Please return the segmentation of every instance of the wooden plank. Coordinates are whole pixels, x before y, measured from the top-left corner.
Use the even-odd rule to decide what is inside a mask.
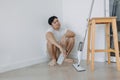
[[[114,43],[115,53],[117,65],[117,68],[120,72],[120,67],[119,54],[118,41],[118,37],[116,24],[116,19],[113,19],[112,24],[113,36],[114,41],[113,39]]]
[[[90,62],[90,48],[91,36],[91,27],[89,23],[88,28],[88,40],[87,53],[87,64],[91,63]]]
[[[116,17],[99,17],[97,18],[93,18],[89,21],[95,20],[95,23],[98,24],[107,24],[112,22],[112,19],[116,19]]]
[[[92,33],[92,37],[91,50],[91,70],[94,71],[94,59],[95,47],[95,33],[96,29],[95,24],[95,20],[92,20],[92,25],[91,30],[92,28],[92,32],[91,35]]]
[[[109,49],[104,49],[106,50],[100,49],[96,49],[93,51],[98,52],[115,52],[115,50]],[[91,49],[90,52],[92,51]]]
[[[106,37],[107,49],[109,50],[110,48],[110,24],[106,24]],[[108,52],[108,64],[110,64],[111,63],[110,58],[110,54],[111,50],[109,51]]]

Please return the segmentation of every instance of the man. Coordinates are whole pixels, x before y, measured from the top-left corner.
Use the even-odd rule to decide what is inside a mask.
[[[50,55],[52,59],[49,63],[48,65],[53,66],[55,66],[57,61],[57,53],[59,49],[60,53],[64,55],[65,59],[64,61],[67,62],[73,62],[73,60],[68,58],[68,56],[73,48],[75,41],[75,33],[70,30],[65,29],[62,27],[61,26],[61,25],[57,17],[55,16],[53,16],[49,18],[48,21],[49,25],[51,25],[51,28],[47,31],[46,35],[47,43],[47,48]]]

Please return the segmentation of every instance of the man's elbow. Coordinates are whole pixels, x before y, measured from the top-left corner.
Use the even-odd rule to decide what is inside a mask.
[[[75,37],[75,33],[73,32],[72,36]]]

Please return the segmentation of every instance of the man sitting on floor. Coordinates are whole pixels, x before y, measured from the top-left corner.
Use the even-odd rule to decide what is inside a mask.
[[[49,18],[48,21],[49,25],[51,25],[51,28],[47,31],[46,35],[47,43],[47,48],[52,60],[50,61],[48,65],[53,66],[55,66],[57,61],[58,56],[57,58],[57,52],[60,51],[60,53],[64,55],[65,59],[64,61],[67,62],[73,62],[73,59],[69,59],[68,56],[73,48],[75,41],[75,33],[70,30],[66,29],[62,27],[61,26],[61,25],[57,17],[55,16],[53,16]]]

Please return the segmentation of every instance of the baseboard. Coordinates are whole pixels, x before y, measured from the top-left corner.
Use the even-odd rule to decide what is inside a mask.
[[[45,57],[45,58],[34,59],[27,61],[23,61],[19,63],[8,65],[4,67],[1,67],[0,69],[0,73],[1,73],[13,70],[22,68],[30,66],[41,63],[46,62],[49,60],[49,59]]]

